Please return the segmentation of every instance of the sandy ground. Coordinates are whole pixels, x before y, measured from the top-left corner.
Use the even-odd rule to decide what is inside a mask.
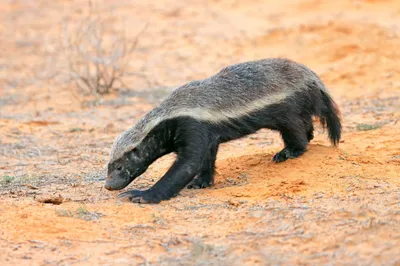
[[[400,3],[396,1],[325,1],[309,0],[253,1],[114,1],[98,2],[104,12],[112,10],[120,18],[125,19],[127,33],[133,36],[148,24],[128,68],[142,76],[131,76],[126,82],[129,88],[97,100],[82,101],[71,84],[39,80],[36,72],[48,72],[56,67],[57,50],[53,50],[62,19],[76,20],[85,13],[87,1],[9,1],[0,2],[0,265],[318,265],[400,265]],[[105,168],[110,147],[116,136],[132,125],[175,87],[191,80],[205,78],[227,65],[243,61],[276,56],[289,58],[304,63],[320,75],[341,108],[345,132],[338,148],[331,147],[323,130],[318,128],[305,156],[274,165],[270,159],[283,145],[278,134],[265,130],[246,138],[222,145],[218,155],[215,187],[199,190],[184,190],[174,199],[155,205],[139,205],[116,200],[118,192],[104,191]],[[139,179],[128,187],[143,189],[154,183],[166,170],[174,157],[167,156],[158,161]],[[58,204],[42,203],[45,198],[59,199]]]

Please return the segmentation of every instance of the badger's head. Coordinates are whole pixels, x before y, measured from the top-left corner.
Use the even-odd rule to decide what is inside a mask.
[[[109,190],[119,190],[124,188],[132,182],[136,178],[146,171],[148,167],[148,152],[145,152],[146,147],[140,144],[141,140],[136,127],[131,129],[126,131],[119,136],[115,141],[112,147],[110,155],[110,161],[108,162],[107,177],[105,184],[105,188]]]
[[[111,149],[110,160],[108,163],[108,170],[105,188],[109,190],[119,190],[124,188],[132,182],[136,178],[145,172],[149,166],[151,164],[158,158],[171,151],[164,146],[166,142],[163,130],[153,131],[159,122],[163,121],[163,116],[158,109],[154,109],[141,119],[131,128],[121,134],[115,141]]]
[[[138,149],[133,149],[124,154],[119,159],[112,161],[108,163],[107,177],[105,187],[108,190],[119,190],[124,188],[127,186],[135,179],[147,170],[148,167],[146,158],[142,157]]]

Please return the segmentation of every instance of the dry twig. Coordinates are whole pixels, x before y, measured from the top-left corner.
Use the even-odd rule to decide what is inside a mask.
[[[140,35],[145,31],[147,25],[137,34],[133,41],[129,41],[124,35],[113,34],[117,31],[113,29],[106,33],[106,25],[113,25],[106,20],[94,15],[90,12],[89,16],[81,21],[75,29],[70,30],[70,26],[66,22],[62,24],[61,44],[62,50],[67,67],[64,71],[72,82],[82,91],[101,95],[109,93],[116,88],[117,83],[125,87],[123,79],[125,76],[136,74],[131,72],[127,72],[128,65],[131,55],[137,46]]]

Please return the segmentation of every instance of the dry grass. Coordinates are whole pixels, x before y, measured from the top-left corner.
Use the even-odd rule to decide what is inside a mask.
[[[71,217],[81,219],[88,221],[97,220],[103,216],[103,214],[96,212],[91,212],[87,210],[85,206],[80,206],[82,207],[79,207],[74,211],[69,210],[65,209],[58,209],[56,210],[56,214],[61,217]]]

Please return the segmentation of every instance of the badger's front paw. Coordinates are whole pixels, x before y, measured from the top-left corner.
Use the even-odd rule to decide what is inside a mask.
[[[188,189],[200,189],[209,187],[213,185],[211,181],[208,179],[204,179],[199,177],[192,180],[187,186]]]
[[[135,203],[158,203],[162,200],[152,191],[148,190],[143,191],[135,190],[131,190],[119,194],[117,197],[120,199],[127,199],[132,202]]]

